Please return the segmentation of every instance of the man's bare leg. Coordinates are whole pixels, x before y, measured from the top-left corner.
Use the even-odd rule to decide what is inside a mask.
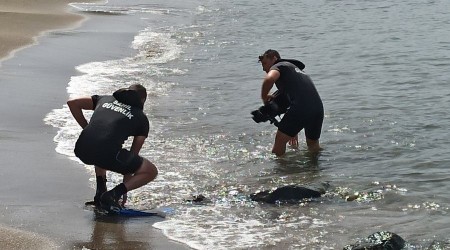
[[[96,182],[96,192],[94,198],[94,202],[97,206],[99,204],[99,200],[101,195],[105,192],[107,191],[106,182],[107,182],[106,175],[106,170],[101,168],[97,166],[95,166]]]
[[[275,142],[273,146],[272,153],[276,154],[277,156],[281,156],[285,154],[286,150],[286,144],[294,138],[290,136],[285,134],[279,130],[278,129],[276,134],[275,141]]]
[[[308,149],[310,152],[315,153],[319,152],[321,149],[319,142],[319,140],[314,140],[306,138],[306,141]]]
[[[95,166],[95,170],[96,176],[105,176],[106,178],[106,170],[101,168],[97,166]]]
[[[144,158],[140,168],[135,172],[133,176],[132,176],[126,179],[124,183],[128,191],[138,188],[150,182],[155,179],[158,173],[158,171],[155,165],[146,159]]]
[[[120,198],[124,196],[127,192],[138,188],[148,183],[156,178],[158,171],[155,165],[146,159],[144,158],[142,163],[138,170],[132,175],[127,175],[123,183],[119,184],[111,190],[103,194],[100,199],[101,207],[109,211],[117,212],[122,208],[118,202]],[[122,204],[124,204],[126,200],[122,200]]]

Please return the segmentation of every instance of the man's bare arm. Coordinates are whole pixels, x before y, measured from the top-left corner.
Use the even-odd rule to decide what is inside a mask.
[[[147,137],[145,136],[135,136],[133,140],[132,145],[130,151],[137,155],[140,151]]]
[[[88,124],[88,122],[85,117],[82,111],[83,110],[93,110],[94,108],[93,101],[91,97],[85,97],[81,98],[78,98],[67,101],[67,104],[73,116],[79,125],[84,129]]]
[[[276,70],[270,70],[267,74],[263,81],[262,87],[261,90],[261,97],[264,103],[268,101],[269,101],[270,97],[269,93],[273,86],[280,76],[280,72]]]

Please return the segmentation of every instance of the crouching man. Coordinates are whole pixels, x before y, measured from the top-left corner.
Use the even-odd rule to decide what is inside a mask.
[[[117,90],[113,95],[83,97],[69,100],[67,104],[74,118],[83,129],[76,143],[74,152],[79,159],[86,164],[95,166],[97,185],[94,201],[96,205],[110,212],[119,212],[126,201],[126,192],[136,189],[148,183],[156,178],[158,171],[153,163],[139,155],[142,146],[149,133],[149,120],[142,110],[147,96],[146,88],[139,84],[134,84],[127,88]],[[123,182],[108,192],[106,186],[106,170],[124,174]],[[130,136],[134,136],[130,150],[124,149],[123,144]],[[94,110],[89,123],[83,114],[83,110]],[[122,204],[118,201],[123,197]]]

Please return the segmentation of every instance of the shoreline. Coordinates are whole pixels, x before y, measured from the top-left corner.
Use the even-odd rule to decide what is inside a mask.
[[[38,38],[54,30],[58,30],[74,28],[80,25],[86,18],[86,16],[71,12],[69,4],[73,2],[84,2],[89,3],[100,2],[96,0],[76,1],[64,0],[60,1],[44,0],[38,0],[31,2],[24,0],[18,0],[14,1],[8,0],[0,0],[0,38],[1,42],[0,49],[0,63],[13,57],[15,53],[21,50],[34,45],[38,43]]]
[[[0,69],[3,62],[8,60],[14,57],[16,53],[37,44],[39,38],[54,30],[75,28],[83,22],[87,18],[82,15],[71,13],[68,10],[70,1],[62,1],[53,3],[41,1],[40,3],[33,2],[25,8],[25,1],[0,1],[0,39],[2,42],[0,48]],[[56,249],[55,243],[43,235],[39,235],[33,232],[11,227],[5,223],[1,223],[0,228],[1,242],[2,246],[8,249],[29,249],[38,247],[44,249]],[[2,127],[0,140],[4,141],[4,130]],[[39,22],[39,26],[34,24]],[[6,204],[5,209],[9,209]],[[6,216],[3,212],[1,216]]]
[[[10,49],[7,57],[3,57],[0,62],[0,78],[5,90],[0,93],[3,104],[0,108],[4,118],[0,126],[0,156],[3,160],[2,165],[0,187],[3,191],[0,209],[0,231],[2,245],[18,249],[29,249],[22,244],[30,244],[35,249],[58,249],[107,248],[125,246],[131,246],[137,249],[189,249],[189,247],[170,240],[159,230],[152,227],[153,223],[161,219],[155,218],[136,220],[105,221],[94,216],[92,212],[84,208],[84,202],[92,198],[95,192],[89,179],[90,175],[82,165],[56,152],[53,138],[58,133],[56,129],[44,123],[43,119],[52,109],[59,108],[65,103],[68,97],[66,89],[71,76],[79,74],[74,67],[88,62],[123,58],[136,52],[129,46],[140,28],[124,16],[118,18],[113,15],[83,15],[74,11],[69,14],[81,17],[67,26],[40,30],[35,42],[22,47]],[[39,0],[36,4],[46,2],[51,6],[52,0]],[[9,2],[18,3],[6,0],[0,2],[0,7]],[[41,13],[31,15],[42,17]],[[48,11],[55,10],[53,5]],[[2,51],[7,51],[3,45]]]

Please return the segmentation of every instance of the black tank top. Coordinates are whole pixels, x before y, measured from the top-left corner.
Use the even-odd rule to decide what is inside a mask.
[[[118,101],[112,96],[102,96],[94,95],[92,97],[95,108],[89,123],[83,130],[78,141],[78,143],[97,152],[107,152],[116,151],[120,149],[129,136],[143,136],[147,137],[149,132],[149,121],[141,108],[129,105],[128,105]]]
[[[281,61],[274,64],[269,70],[276,70],[280,72],[280,77],[275,83],[278,89],[283,93],[287,95],[289,100],[291,104],[291,108],[295,107],[297,109],[305,112],[319,109],[323,109],[322,101],[314,84],[310,77],[292,63],[287,61]]]

